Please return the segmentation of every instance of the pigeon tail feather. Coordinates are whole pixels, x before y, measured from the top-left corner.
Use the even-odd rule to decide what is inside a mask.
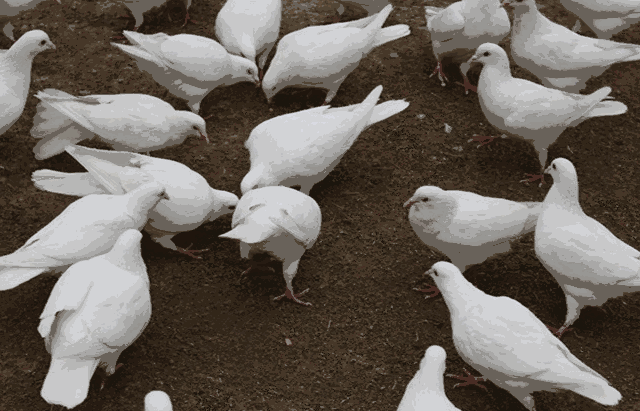
[[[598,381],[594,381],[589,384],[583,384],[574,388],[570,388],[570,390],[585,397],[586,397],[603,405],[612,406],[618,404],[622,397],[622,395],[605,380],[603,379]],[[593,381],[593,378],[589,379]]]
[[[72,357],[59,359],[53,358],[42,388],[41,395],[49,404],[61,405],[67,408],[74,408],[86,399],[91,378],[99,362],[99,359],[81,359]]]
[[[410,104],[404,100],[392,100],[377,105],[374,109],[370,119],[367,125],[369,127],[390,117],[401,112],[406,109]]]
[[[380,30],[376,36],[374,47],[377,47],[400,38],[410,35],[411,33],[409,26],[405,24],[401,24],[388,27]]]
[[[37,170],[32,174],[32,181],[37,188],[44,191],[62,194],[78,196],[84,196],[92,194],[109,194],[95,179],[91,177],[90,173],[66,173],[45,169]]]
[[[0,270],[0,291],[12,289],[47,271],[47,268],[14,267],[8,267]]]
[[[603,101],[598,104],[585,115],[589,118],[591,117],[610,116],[623,114],[628,111],[628,107],[624,104],[620,102],[614,101]]]

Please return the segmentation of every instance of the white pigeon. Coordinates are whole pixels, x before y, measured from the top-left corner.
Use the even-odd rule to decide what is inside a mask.
[[[173,411],[172,403],[169,396],[164,392],[158,390],[149,392],[145,397],[145,411]]]
[[[442,86],[448,81],[443,71],[442,57],[450,58],[457,64],[464,63],[462,69],[465,91],[470,90],[476,91],[476,87],[472,86],[466,75],[468,68],[467,60],[482,43],[498,43],[509,34],[511,27],[508,15],[505,10],[500,4],[500,0],[463,0],[454,3],[445,8],[425,6],[427,28],[430,34],[434,55],[438,63],[431,76],[437,74]]]
[[[35,8],[37,5],[46,0],[0,0],[0,27],[2,27],[3,33],[10,39],[15,42],[13,31],[14,27],[10,22],[11,18],[16,16],[23,11],[29,10]],[[60,5],[60,0],[56,0]]]
[[[487,43],[479,47],[468,63],[477,62],[483,64],[478,84],[479,103],[486,118],[496,128],[531,142],[538,153],[541,167],[544,168],[548,154],[547,148],[554,142],[566,128],[575,126],[592,117],[611,116],[626,113],[628,107],[619,101],[602,101],[610,99],[611,87],[604,87],[588,95],[573,94],[540,85],[527,80],[512,77],[506,52],[498,45]]]
[[[573,29],[574,32],[580,29],[580,20],[586,23],[594,32],[599,39],[609,39],[616,34],[636,23],[640,22],[640,0],[617,0],[613,2],[598,0],[560,0],[561,4],[567,9],[579,17],[579,19]]]
[[[32,175],[33,185],[42,190],[63,194],[82,196],[93,194],[123,194],[149,182],[156,181],[164,187],[166,194],[171,200],[159,202],[149,213],[149,219],[144,229],[150,234],[152,239],[164,247],[200,259],[195,253],[207,250],[194,250],[179,248],[172,242],[172,237],[179,233],[194,230],[202,224],[216,220],[220,216],[232,213],[238,201],[238,197],[232,193],[211,188],[205,178],[182,163],[166,159],[156,158],[134,153],[100,150],[77,146],[67,146],[66,151],[88,170],[88,173],[64,173],[51,170],[37,170]]]
[[[526,234],[534,231],[541,208],[542,202],[517,202],[499,198],[487,197],[464,191],[444,190],[434,186],[424,186],[417,189],[411,198],[403,206],[409,209],[409,220],[417,236],[427,245],[446,255],[458,269],[464,272],[469,266],[481,263],[496,254],[505,253],[511,251],[511,242]]]
[[[254,62],[242,57],[230,54],[217,42],[209,38],[188,34],[181,34],[170,36],[164,33],[149,35],[124,30],[123,35],[134,45],[126,45],[115,43],[110,43],[135,59],[139,69],[150,74],[154,80],[167,89],[174,95],[187,101],[190,108],[195,114],[199,112],[201,102],[209,92],[219,86],[227,86],[244,81],[253,81],[259,86],[258,69]]]
[[[268,57],[278,38],[282,15],[282,0],[227,0],[223,7],[217,15],[214,30],[218,41],[225,47],[228,52],[241,56],[255,63],[257,58],[257,64],[259,68],[261,78]]]
[[[301,305],[310,307],[311,303],[300,301],[299,297],[306,293],[308,289],[296,295],[293,290],[292,281],[296,274],[300,260],[306,250],[311,248],[317,239],[320,232],[321,222],[321,212],[319,206],[311,197],[292,189],[285,187],[276,186],[255,189],[242,196],[233,215],[232,222],[232,230],[219,237],[240,240],[240,253],[242,258],[249,259],[258,254],[267,254],[283,263],[283,272],[286,285],[286,293],[274,299],[279,300],[285,297]]]
[[[135,20],[134,32],[144,23],[144,13],[156,7],[162,6],[168,0],[114,0],[126,6],[131,12]],[[184,23],[182,27],[184,27],[190,19],[189,10],[192,0],[183,0],[186,10],[186,14]]]
[[[74,408],[86,399],[91,378],[99,365],[105,368],[108,376],[116,372],[118,356],[139,337],[149,322],[151,315],[151,303],[147,270],[141,255],[140,242],[142,235],[139,231],[130,228],[119,237],[111,250],[105,254],[75,263],[63,274],[54,287],[40,318],[38,329],[52,358],[50,367],[42,387],[41,396],[50,404],[62,405],[67,408]]]
[[[289,186],[301,185],[300,191],[308,195],[313,186],[325,178],[335,167],[363,130],[406,109],[409,104],[403,100],[392,100],[376,106],[383,87],[378,85],[362,103],[340,108],[319,107],[279,116],[266,121],[257,126],[251,133],[244,146],[250,151],[251,168],[241,182],[241,190],[243,194],[255,188],[278,185]]]
[[[341,84],[352,71],[356,69],[362,59],[376,47],[411,34],[409,26],[404,24],[391,26],[383,29],[382,26],[393,9],[393,5],[388,5],[378,14],[355,21],[319,26],[311,26],[288,34],[281,39],[277,46],[275,55],[263,79],[262,87],[269,102],[282,89],[289,86],[296,87],[314,87],[328,89],[324,104],[328,104],[335,96]]]
[[[526,69],[538,78],[546,86],[576,93],[585,88],[588,79],[600,75],[613,64],[640,60],[640,45],[622,43],[582,36],[546,18],[537,8],[535,0],[504,0],[503,5],[511,5],[514,9],[514,18],[511,37],[511,54],[516,64]]]
[[[130,229],[140,230],[146,224],[149,211],[163,198],[168,199],[164,193],[164,187],[154,181],[131,191],[124,195],[90,195],[77,200],[71,204],[60,214],[28,240],[25,244],[13,253],[0,257],[0,291],[11,289],[47,271],[61,272],[74,263],[94,257],[109,251],[123,232]]]
[[[418,371],[408,385],[406,389],[397,411],[422,411],[426,410],[443,411],[460,411],[446,396],[444,388],[444,373],[446,366],[446,352],[441,346],[433,345],[427,349],[419,367]]]
[[[0,135],[6,132],[21,116],[25,106],[30,85],[32,62],[37,53],[50,49],[55,49],[55,46],[44,31],[38,30],[32,30],[23,35],[7,50],[0,54]]]
[[[342,15],[347,7],[361,8],[365,10],[369,16],[377,13],[381,11],[385,7],[389,4],[389,0],[337,0],[340,4],[338,10],[338,14]]]
[[[555,391],[559,389],[569,390],[604,405],[617,405],[622,396],[606,379],[576,358],[560,340],[555,337],[533,313],[517,301],[505,296],[497,297],[486,294],[472,285],[453,264],[438,261],[428,272],[441,290],[451,318],[453,342],[461,358],[482,374],[484,378],[472,377],[456,377],[468,381],[462,385],[477,384],[478,380],[489,380],[515,397],[530,411],[535,410],[533,391]]]
[[[583,306],[600,306],[607,300],[627,293],[640,291],[640,252],[619,239],[600,223],[584,213],[579,203],[577,174],[572,162],[563,158],[559,158],[554,160],[545,172],[552,175],[554,182],[543,202],[542,211],[535,230],[535,251],[538,258],[545,268],[552,274],[563,290],[566,297],[567,311],[566,319],[563,325],[556,333],[560,336],[578,317]]]
[[[123,151],[148,152],[180,144],[189,136],[200,136],[208,142],[205,120],[197,114],[186,111],[177,111],[169,104],[158,98],[142,94],[95,95],[76,97],[56,89],[46,89],[34,95],[42,101],[38,105],[31,134],[34,138],[42,140],[33,148],[36,159],[43,160],[63,152],[65,147],[93,137],[97,135],[116,150]]]

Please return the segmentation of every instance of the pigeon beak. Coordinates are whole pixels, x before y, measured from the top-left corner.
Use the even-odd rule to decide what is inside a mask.
[[[544,174],[550,174],[550,171],[552,166],[551,165],[544,170]]]
[[[426,272],[425,271],[425,275],[428,275],[432,277],[433,279],[434,269],[432,268]]]
[[[409,208],[418,201],[414,200],[411,198],[404,203],[403,207],[405,208]]]
[[[201,132],[200,131],[200,135],[207,143],[208,145],[210,142],[207,136]]]
[[[49,42],[48,45],[49,45],[49,49],[56,50],[56,46],[51,42]]]
[[[478,56],[474,54],[467,62],[467,64],[471,64],[477,62],[476,59],[477,61]]]
[[[171,201],[171,199],[165,191],[162,196],[162,199],[166,200]]]

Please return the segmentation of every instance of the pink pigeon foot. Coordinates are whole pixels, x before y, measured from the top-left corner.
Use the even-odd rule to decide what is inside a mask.
[[[490,136],[475,136],[475,135],[471,137],[471,140],[478,142],[481,144],[478,147],[478,148],[485,145],[490,143],[498,137]]]
[[[284,294],[274,298],[274,301],[278,301],[285,297],[289,299],[298,304],[305,306],[312,306],[312,304],[308,302],[303,302],[297,298],[303,295],[309,291],[309,289],[307,289],[297,294],[293,294],[292,290],[286,289],[285,293]]]
[[[444,74],[442,65],[440,61],[438,61],[437,66],[429,77],[430,79],[433,75],[437,74],[442,86],[446,86],[446,85],[445,81],[449,81],[445,74]]]
[[[107,377],[105,373],[105,378],[104,376],[102,383],[101,381],[100,391],[102,391],[106,383],[106,381]],[[117,364],[117,367],[116,365],[114,373],[125,364],[119,363],[121,364]]]
[[[456,83],[462,85],[465,89],[465,94],[468,94],[469,90],[475,92],[473,93],[477,93],[477,87],[472,85],[465,74],[464,76],[463,74],[464,82],[463,84],[459,83],[460,82]]]
[[[475,385],[487,391],[487,388],[483,385],[479,383],[488,380],[484,377],[476,377],[471,374],[467,369],[463,369],[466,375],[467,376],[462,376],[450,374],[445,375],[450,378],[454,378],[464,381],[455,385],[454,384],[454,388],[462,387],[470,385]]]
[[[199,24],[196,21],[191,19],[189,15],[189,12],[187,11],[185,18],[184,24],[181,27],[181,28],[186,26],[188,23],[190,21],[195,24]]]
[[[540,187],[545,184],[544,174],[532,174],[526,173],[525,176],[530,178],[519,181],[522,183],[525,182],[530,183],[528,182],[533,182],[539,180],[541,180],[539,187]]]
[[[561,339],[564,334],[565,333],[569,331],[573,330],[573,328],[566,327],[563,325],[558,329],[548,326],[546,327],[559,339]]]
[[[430,285],[423,289],[414,288],[415,292],[416,291],[427,293],[433,293],[433,294],[426,296],[425,299],[432,298],[437,296],[440,294],[440,290],[435,286]]]
[[[209,249],[195,250],[190,250],[190,248],[193,244],[192,244],[186,248],[187,249],[183,248],[177,247],[177,251],[181,253],[189,256],[195,259],[202,259],[202,257],[194,255],[196,254],[194,253],[200,253],[204,252],[209,251]]]

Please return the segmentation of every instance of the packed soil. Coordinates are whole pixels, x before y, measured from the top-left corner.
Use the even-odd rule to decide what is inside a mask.
[[[432,185],[521,201],[542,201],[550,185],[519,184],[525,173],[539,173],[538,158],[532,146],[520,139],[500,138],[485,146],[470,140],[473,135],[500,135],[486,122],[474,93],[466,97],[461,87],[453,83],[445,87],[429,75],[436,65],[424,17],[424,5],[446,6],[446,1],[393,0],[395,8],[385,25],[409,24],[413,34],[375,49],[345,81],[331,104],[338,107],[361,102],[378,84],[385,86],[380,100],[405,99],[411,103],[407,110],[374,126],[362,134],[333,172],[310,192],[322,209],[323,224],[317,244],[303,256],[294,284],[296,291],[311,290],[303,297],[314,304],[311,308],[272,299],[285,290],[280,264],[273,265],[277,273],[266,271],[238,279],[249,264],[240,258],[238,243],[217,237],[230,229],[231,215],[174,238],[179,247],[209,248],[200,261],[162,248],[144,234],[142,250],[151,282],[153,316],[145,332],[119,359],[124,364],[99,391],[99,375],[94,376],[88,398],[76,410],[142,411],[145,393],[162,389],[171,396],[176,410],[395,410],[427,347],[436,344],[447,350],[447,372],[462,374],[465,365],[452,344],[449,313],[442,298],[427,299],[413,288],[434,283],[422,274],[445,256],[426,247],[411,230],[403,204],[419,186]],[[116,18],[128,11],[125,6],[98,1],[62,0],[63,6],[49,0],[13,19],[16,38],[31,29],[45,29],[58,50],[37,55],[33,64],[30,94],[21,120],[0,137],[0,256],[14,251],[77,198],[38,191],[29,179],[37,168],[80,173],[83,169],[66,153],[38,162],[31,151],[37,141],[30,134],[39,90],[52,87],[76,95],[128,93],[145,93],[165,99],[178,109],[188,110],[185,102],[170,95],[134,64],[133,60],[110,45],[111,37],[133,27],[133,21]],[[549,160],[562,156],[571,160],[578,170],[582,208],[629,245],[640,249],[639,81],[640,63],[617,64],[589,84],[586,94],[606,85],[613,88],[612,96],[630,107],[625,115],[592,119],[564,132],[549,149]],[[269,106],[261,90],[248,82],[214,90],[202,103],[201,115],[206,116],[210,145],[194,139],[152,155],[182,162],[206,177],[212,187],[240,194],[240,182],[250,165],[244,144],[252,129],[267,119],[321,104],[326,92],[283,90]],[[39,393],[51,360],[37,331],[39,316],[57,279],[42,275],[0,296],[0,411],[50,410]],[[610,300],[601,308],[587,308],[563,340],[571,352],[610,381],[624,396],[616,410],[640,410],[638,371],[640,367],[640,297],[640,293]],[[536,259],[531,234],[515,244],[513,251],[470,268],[464,276],[490,295],[514,297],[547,324],[559,327],[566,313],[564,295],[553,278]],[[194,0],[189,13],[197,22],[183,28],[184,4],[175,0],[146,14],[141,33],[188,33],[210,37],[222,2]],[[445,378],[447,395],[460,410],[525,410],[515,398],[488,382],[488,392],[475,387],[454,388],[455,379]],[[307,26],[333,22],[338,2],[327,0],[285,0],[280,36]],[[535,393],[538,411],[591,411],[608,409],[571,391]],[[576,19],[556,1],[542,1],[542,13],[570,28]],[[614,36],[616,41],[640,44],[640,25]],[[364,10],[346,10],[343,21],[364,17]],[[451,81],[462,80],[455,65],[445,69]],[[536,81],[530,74],[514,66],[513,75]],[[2,35],[0,45],[7,49],[12,43]],[[108,148],[104,144],[91,141],[88,147]],[[470,77],[475,83],[479,70],[475,68]]]

